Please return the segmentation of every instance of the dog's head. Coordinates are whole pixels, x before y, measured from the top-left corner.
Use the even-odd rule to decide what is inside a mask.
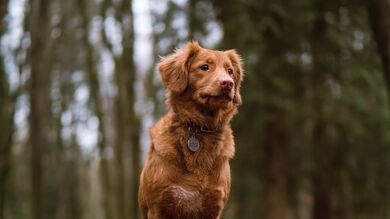
[[[178,97],[189,98],[199,104],[207,108],[212,109],[224,108],[230,105],[240,105],[242,100],[240,94],[240,86],[243,75],[240,58],[234,50],[222,51],[218,51],[205,49],[199,46],[198,42],[190,42],[185,47],[166,57],[162,58],[161,62],[157,65],[164,85],[170,94]]]

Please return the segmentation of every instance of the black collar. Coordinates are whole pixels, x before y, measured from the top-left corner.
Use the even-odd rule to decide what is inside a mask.
[[[191,133],[196,132],[199,130],[201,132],[210,134],[212,133],[216,133],[220,130],[214,129],[212,129],[207,127],[203,125],[201,125],[201,126],[194,123],[190,121],[187,126],[188,126],[188,128]]]
[[[177,118],[179,122],[183,124],[189,128],[190,133],[198,132],[198,131],[209,134],[216,133],[221,131],[221,129],[213,129],[208,127],[204,125],[199,125],[195,123],[190,120],[189,121],[185,121],[182,119],[181,118],[180,114],[173,110],[173,112]]]

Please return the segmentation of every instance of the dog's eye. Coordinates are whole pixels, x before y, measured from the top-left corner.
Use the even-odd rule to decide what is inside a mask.
[[[201,66],[200,65],[200,69],[204,71],[210,70],[209,69],[209,65],[205,64]]]
[[[227,72],[228,72],[229,75],[233,75],[233,69],[229,68]]]

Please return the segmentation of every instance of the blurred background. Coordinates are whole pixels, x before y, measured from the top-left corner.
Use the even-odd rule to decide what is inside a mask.
[[[149,148],[148,128],[167,110],[164,101],[165,93],[154,65],[160,58],[191,40],[198,40],[204,47],[224,50],[235,48],[244,60],[246,73],[242,91],[243,104],[233,122],[236,141],[236,156],[232,163],[232,190],[223,219],[381,219],[390,218],[390,4],[387,0],[297,0],[291,1],[271,0],[0,0],[0,219],[140,219],[137,203],[138,177]]]

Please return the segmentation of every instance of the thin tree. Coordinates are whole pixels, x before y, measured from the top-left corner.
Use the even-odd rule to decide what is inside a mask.
[[[31,187],[32,191],[31,196],[31,215],[32,219],[41,219],[45,218],[43,204],[43,175],[44,169],[43,165],[44,149],[50,142],[50,111],[51,107],[50,94],[51,79],[50,68],[50,54],[51,56],[50,43],[51,40],[50,35],[50,0],[35,0],[30,2],[30,22],[29,29],[31,40],[30,56],[31,82],[29,89],[30,94],[29,137],[29,143],[31,147]]]
[[[390,98],[390,19],[389,15],[390,7],[390,2],[386,0],[366,0],[369,19],[372,31],[377,45],[377,49],[381,59],[382,63],[384,76],[387,86],[389,96]]]
[[[7,189],[6,185],[9,173],[10,167],[11,156],[12,137],[14,126],[13,120],[15,108],[15,99],[12,94],[9,87],[8,80],[4,64],[3,55],[0,51],[0,131],[0,196],[0,219],[5,219],[5,201]],[[6,10],[8,6],[8,0],[0,0],[0,42],[1,42],[5,29],[6,24],[5,20]]]
[[[327,51],[327,47],[323,45],[329,44],[326,34],[329,28],[325,20],[325,15],[324,14],[326,10],[325,6],[320,1],[316,1],[315,7],[317,11],[316,16],[313,22],[313,29],[311,35],[311,43],[313,59],[313,70],[310,79],[313,94],[312,105],[313,114],[316,115],[313,119],[313,124],[312,137],[315,143],[312,143],[312,161],[314,166],[312,172],[313,194],[314,198],[313,219],[322,219],[331,218],[331,211],[330,186],[327,182],[327,178],[324,174],[330,158],[326,152],[330,150],[324,150],[327,146],[326,135],[328,124],[324,118],[323,101],[324,83],[326,76],[326,72],[329,70],[326,62],[321,59],[321,55],[324,56]]]
[[[94,57],[94,48],[92,44],[89,39],[89,24],[91,19],[88,10],[88,0],[80,0],[79,5],[80,13],[82,17],[82,21],[81,24],[84,32],[82,38],[83,44],[85,48],[86,54],[85,61],[85,65],[87,76],[87,81],[89,86],[93,108],[97,117],[99,121],[99,126],[98,131],[99,135],[98,142],[98,147],[100,158],[100,166],[99,168],[102,187],[104,213],[105,214],[104,218],[109,219],[114,217],[114,212],[112,200],[111,177],[109,173],[109,163],[105,155],[107,147],[107,143],[105,130],[105,126],[104,113],[103,108],[101,104],[102,103],[100,83]]]
[[[121,133],[123,139],[122,142],[118,142],[116,152],[118,172],[118,206],[120,206],[119,211],[123,211],[119,215],[125,215],[119,218],[138,218],[138,203],[137,198],[139,182],[140,166],[140,147],[139,143],[140,129],[140,121],[135,111],[136,97],[135,89],[136,75],[136,70],[134,60],[134,19],[132,7],[132,1],[122,1],[117,9],[116,18],[121,25],[122,34],[122,45],[123,51],[121,57],[118,57],[115,77],[118,90],[118,100],[117,98],[118,109],[117,132]],[[125,195],[126,190],[124,185],[126,178],[123,165],[123,152],[127,152],[126,146],[130,146],[132,150],[130,150],[132,169],[130,177],[131,182],[130,195],[130,215],[127,217],[126,205],[125,207],[126,199]]]
[[[9,173],[10,167],[11,156],[12,137],[14,126],[13,120],[15,107],[15,102],[10,91],[4,66],[3,64],[2,55],[0,55],[0,131],[1,129],[0,136],[0,219],[4,219],[5,198],[7,190],[7,186],[6,185]]]
[[[6,27],[5,17],[7,13],[8,6],[9,0],[0,0],[0,37],[2,36],[5,31]]]
[[[101,13],[106,19],[107,11],[113,9],[116,22],[120,25],[122,36],[121,46],[122,50],[119,54],[114,51],[110,41],[108,40],[104,29],[102,28],[102,37],[104,45],[111,53],[114,60],[114,82],[117,88],[117,96],[115,102],[115,116],[116,134],[114,150],[114,159],[116,175],[115,195],[116,199],[116,211],[118,218],[138,218],[138,203],[137,198],[138,184],[140,169],[140,149],[139,143],[140,123],[135,111],[135,105],[136,97],[135,88],[136,74],[134,60],[134,30],[132,6],[132,1],[119,1],[111,7],[113,2],[109,0],[104,0]],[[132,171],[126,171],[125,162],[129,157],[124,156],[130,152],[131,166]],[[126,187],[128,177],[130,180],[130,187]],[[126,172],[131,173],[127,176]]]

